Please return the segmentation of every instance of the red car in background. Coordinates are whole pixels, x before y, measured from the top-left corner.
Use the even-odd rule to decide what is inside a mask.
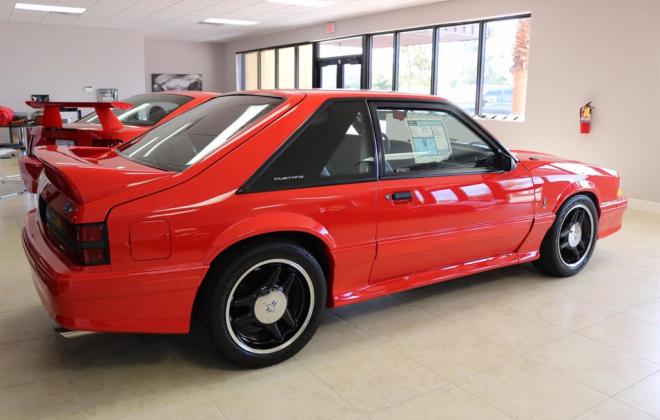
[[[157,127],[134,142],[111,149],[47,146],[34,151],[46,167],[39,183],[39,206],[25,217],[23,243],[38,294],[53,320],[69,330],[119,332],[188,333],[193,312],[205,321],[219,349],[233,361],[251,367],[270,365],[292,356],[308,342],[316,330],[323,306],[340,306],[491,269],[534,261],[544,273],[570,277],[588,263],[598,240],[619,230],[627,201],[621,194],[619,174],[611,170],[542,153],[510,151],[458,107],[436,97],[382,92],[342,91],[268,91],[225,94]]]
[[[20,174],[28,192],[36,192],[37,180],[44,166],[33,154],[34,147],[44,145],[113,147],[136,138],[152,128],[169,120],[219,95],[218,93],[195,91],[176,91],[178,92],[151,93],[132,96],[121,102],[43,102],[29,101],[25,103],[34,108],[44,109],[44,113],[42,126],[31,129],[26,154],[19,161]],[[96,110],[75,123],[61,124],[60,107],[94,108]]]

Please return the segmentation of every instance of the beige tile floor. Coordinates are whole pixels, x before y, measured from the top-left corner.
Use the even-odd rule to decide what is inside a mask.
[[[235,368],[218,356],[203,328],[196,326],[187,336],[130,335],[94,335],[72,340],[56,338],[33,290],[19,238],[19,223],[34,200],[27,195],[0,200],[0,419],[43,418],[75,418],[364,419],[533,419],[660,419],[660,216],[629,210],[622,233],[599,243],[590,266],[575,278],[557,279],[541,275],[530,266],[513,267],[325,312],[324,321],[310,344],[292,360],[264,370],[248,371]],[[16,186],[0,186],[1,194]]]

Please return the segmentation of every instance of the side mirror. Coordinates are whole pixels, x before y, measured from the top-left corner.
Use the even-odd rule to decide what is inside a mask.
[[[498,169],[500,169],[504,171],[511,171],[516,168],[516,162],[514,158],[508,155],[503,153],[499,153],[497,156],[497,165]]]

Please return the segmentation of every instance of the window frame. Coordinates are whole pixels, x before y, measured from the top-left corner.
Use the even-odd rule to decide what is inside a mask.
[[[334,98],[328,99],[321,104],[305,121],[259,168],[236,192],[236,194],[256,193],[314,188],[375,182],[379,181],[380,165],[380,160],[372,113],[368,101],[363,97],[349,97],[347,98]],[[277,159],[279,159],[296,140],[313,124],[316,119],[331,106],[336,103],[346,103],[344,102],[359,103],[363,104],[367,120],[365,123],[370,133],[370,139],[374,157],[374,167],[372,172],[369,177],[345,180],[309,185],[279,187],[273,188],[255,187],[255,185]]]
[[[378,170],[378,179],[383,181],[387,180],[404,179],[431,178],[480,174],[505,173],[504,169],[480,170],[470,170],[448,173],[417,172],[410,174],[385,174],[385,156],[382,144],[382,134],[377,113],[378,109],[401,109],[444,112],[452,116],[462,123],[480,139],[490,146],[496,155],[506,155],[517,163],[518,159],[491,135],[481,127],[466,113],[461,109],[449,103],[443,103],[427,101],[409,100],[368,100],[376,143],[379,163],[377,166]]]

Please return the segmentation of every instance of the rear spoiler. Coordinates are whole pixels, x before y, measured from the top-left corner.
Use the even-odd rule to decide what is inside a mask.
[[[170,176],[173,174],[145,166],[143,170],[136,169],[124,170],[112,167],[98,165],[98,158],[107,153],[109,149],[96,147],[59,147],[55,145],[35,147],[35,155],[44,165],[44,171],[50,182],[60,191],[79,204],[90,202],[166,176]]]
[[[130,109],[133,105],[129,103],[116,101],[110,102],[50,102],[26,101],[27,106],[37,109],[44,109],[43,126],[47,128],[62,128],[62,121],[60,109],[64,107],[77,108],[93,108],[97,114],[100,123],[104,131],[116,131],[122,128],[123,124],[111,110],[111,108]]]

